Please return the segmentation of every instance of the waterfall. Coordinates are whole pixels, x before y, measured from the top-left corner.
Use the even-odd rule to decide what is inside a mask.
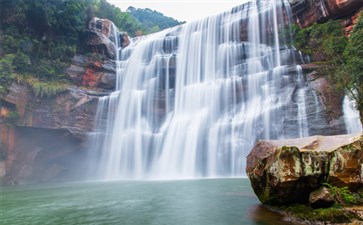
[[[355,133],[362,132],[362,125],[359,118],[359,113],[356,109],[355,106],[355,102],[352,100],[347,96],[345,96],[343,103],[343,108],[345,124],[346,124],[347,133]]]
[[[322,108],[315,94],[306,87],[301,68],[295,65],[293,48],[289,44],[291,40],[290,33],[291,11],[287,0],[268,1],[264,0],[251,0],[246,3],[223,13],[137,39],[119,53],[117,59],[117,88],[111,95],[100,99],[98,113],[98,123],[92,143],[92,157],[98,161],[92,167],[94,176],[105,179],[173,179],[182,178],[243,176],[244,172],[246,155],[258,139],[269,139],[290,138],[318,134],[320,130],[311,129],[311,124],[323,124],[322,127],[328,127]]]

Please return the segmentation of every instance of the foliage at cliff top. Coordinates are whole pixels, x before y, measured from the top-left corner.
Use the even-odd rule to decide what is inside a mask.
[[[143,9],[131,7],[127,8],[127,12],[139,21],[145,29],[146,33],[150,33],[179,25],[186,22],[180,22],[170,17],[166,17],[161,13],[154,10],[148,9],[150,8]]]
[[[0,0],[0,94],[5,92],[10,83],[13,81],[16,75],[30,75],[36,78],[39,82],[65,79],[63,72],[76,52],[82,52],[82,44],[84,41],[84,32],[87,27],[89,20],[93,17],[106,18],[112,21],[118,26],[121,31],[126,31],[132,36],[141,32],[145,33],[150,31],[148,30],[128,12],[123,12],[118,8],[110,4],[105,0],[6,0]]]

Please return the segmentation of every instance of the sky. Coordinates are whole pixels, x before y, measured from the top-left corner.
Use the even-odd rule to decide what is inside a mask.
[[[158,11],[162,13],[166,16],[172,17],[180,21],[186,21],[188,22],[200,19],[216,14],[221,13],[234,7],[234,6],[241,5],[245,0],[181,0],[106,0],[110,3],[118,7],[124,12],[130,6],[137,8],[149,8]]]

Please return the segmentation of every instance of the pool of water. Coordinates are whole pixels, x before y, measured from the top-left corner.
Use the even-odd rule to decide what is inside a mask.
[[[12,187],[1,188],[0,197],[0,224],[8,225],[17,224],[105,224],[138,225],[230,225],[286,225],[290,223],[283,222],[280,216],[264,208],[254,194],[247,179],[204,179],[200,180],[160,181],[130,181],[70,183]]]

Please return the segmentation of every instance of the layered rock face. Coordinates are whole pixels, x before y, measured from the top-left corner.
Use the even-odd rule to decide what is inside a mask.
[[[84,55],[76,55],[73,59],[71,64],[65,71],[68,76],[76,85],[88,87],[93,87],[112,90],[115,88],[116,78],[115,65],[115,61],[108,59],[97,59],[93,57],[89,57]]]
[[[86,153],[82,150],[86,147],[80,144],[86,140],[89,132],[93,130],[95,116],[97,105],[97,99],[102,93],[69,86],[67,91],[50,98],[42,98],[35,96],[30,87],[24,83],[13,83],[8,94],[2,97],[0,104],[3,114],[0,118],[0,182],[7,185],[32,182],[49,181],[56,179],[59,180],[66,177],[70,178],[78,170],[72,171],[69,169],[82,162],[81,158],[75,156],[82,152],[82,158],[86,157]],[[11,114],[16,114],[15,118],[9,119]]]
[[[2,98],[6,103],[14,106],[17,110],[19,117],[16,122],[16,125],[23,127],[31,127],[49,129],[62,129],[67,130],[77,138],[84,139],[87,133],[93,129],[93,123],[97,105],[97,97],[103,93],[101,93],[70,86],[67,91],[50,98],[42,98],[35,96],[29,85],[22,83],[13,83],[9,89],[9,93]]]
[[[352,135],[326,136],[316,136],[298,139],[259,141],[254,147],[247,158],[247,163],[246,172],[251,181],[253,189],[261,202],[265,204],[276,205],[296,203],[307,203],[311,192],[315,191],[321,187],[323,183],[329,183],[338,187],[347,187],[354,192],[363,186],[363,149],[363,137],[360,133]]]
[[[354,21],[356,12],[363,7],[363,0],[301,0],[289,0],[291,5],[294,16],[294,20],[302,27],[308,27],[317,21],[319,23],[324,22],[330,19],[346,19],[345,24],[348,34],[351,29],[351,27]]]
[[[108,95],[110,91],[114,89],[116,81],[115,61],[111,59],[115,57],[115,41],[124,41],[124,47],[129,40],[125,38],[125,34],[116,32],[111,21],[95,18],[89,23],[86,39],[87,50],[91,51],[87,55],[76,55],[73,59],[70,66],[64,72],[75,85],[69,85],[66,91],[51,97],[37,97],[31,87],[26,82],[15,82],[11,85],[7,94],[0,97],[0,183],[8,185],[23,183],[68,179],[74,177],[77,173],[75,167],[79,169],[83,159],[87,156],[85,143],[89,133],[93,131],[98,100],[100,96]]]

